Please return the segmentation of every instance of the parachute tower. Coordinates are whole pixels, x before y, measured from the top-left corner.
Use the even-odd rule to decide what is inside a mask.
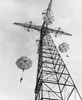
[[[31,21],[29,24],[25,23],[26,24],[22,23],[15,23],[13,24],[21,26],[28,29],[26,30],[29,31],[29,29],[33,29],[39,31],[40,33],[40,40],[37,42],[39,42],[38,53],[38,64],[37,75],[35,91],[35,100],[82,100],[81,96],[71,76],[61,56],[58,51],[58,50],[50,34],[51,33],[55,34],[55,38],[56,37],[61,34],[61,35],[72,36],[70,33],[66,33],[66,32],[60,30],[60,28],[57,30],[49,28],[49,24],[50,26],[53,22],[53,17],[51,9],[52,5],[52,1],[54,0],[50,0],[50,2],[47,9],[42,13],[43,17],[43,22],[42,26],[34,25],[33,25]]]

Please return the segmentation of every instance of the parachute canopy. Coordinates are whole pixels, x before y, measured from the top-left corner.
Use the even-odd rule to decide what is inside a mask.
[[[58,48],[59,48],[60,52],[65,53],[63,52],[67,52],[69,48],[69,44],[65,42],[61,43],[63,44],[60,44]]]
[[[28,57],[24,56],[22,57],[20,57],[16,62],[16,64],[18,67],[19,68],[24,71],[24,70],[28,69],[32,66],[32,62]]]

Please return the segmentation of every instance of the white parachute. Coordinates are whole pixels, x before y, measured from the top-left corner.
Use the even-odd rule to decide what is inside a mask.
[[[32,62],[28,57],[24,56],[22,57],[20,57],[16,62],[16,64],[18,67],[19,68],[23,71],[30,68],[32,66]],[[23,77],[21,77],[20,82],[23,80]]]
[[[63,53],[68,51],[69,49],[69,44],[65,42],[61,43],[63,44],[60,44],[58,48],[59,48],[60,52],[62,52]]]

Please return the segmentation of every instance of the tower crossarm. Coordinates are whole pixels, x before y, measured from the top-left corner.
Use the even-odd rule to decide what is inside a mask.
[[[20,26],[24,27],[24,28],[36,30],[40,32],[40,31],[45,32],[46,29],[46,34],[53,33],[53,36],[54,34],[56,38],[57,36],[58,35],[63,35],[72,36],[72,34],[62,31],[58,29],[54,29],[47,27],[47,31],[45,26],[43,26],[43,27],[38,25],[34,25],[25,23],[19,23],[15,22],[14,24]],[[41,31],[41,29],[42,29],[42,30]]]
[[[36,30],[40,32],[41,30],[41,26],[31,24],[27,22],[28,23],[20,23],[14,22],[15,25],[21,26],[27,29],[31,29]]]

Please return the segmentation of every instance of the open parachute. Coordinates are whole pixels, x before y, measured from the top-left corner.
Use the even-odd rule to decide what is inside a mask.
[[[58,47],[60,52],[62,53],[67,52],[70,48],[69,49],[69,44],[65,42],[63,42],[63,43],[58,46],[60,47]],[[66,57],[69,57],[67,54]]]
[[[19,68],[23,71],[30,68],[32,66],[32,62],[28,57],[24,56],[22,57],[20,57],[16,62],[16,64],[18,67]],[[20,82],[22,81],[23,77],[21,77]]]
[[[69,49],[69,44],[65,42],[61,43],[63,44],[60,44],[58,48],[59,48],[60,52],[62,52],[63,53],[68,51]]]

